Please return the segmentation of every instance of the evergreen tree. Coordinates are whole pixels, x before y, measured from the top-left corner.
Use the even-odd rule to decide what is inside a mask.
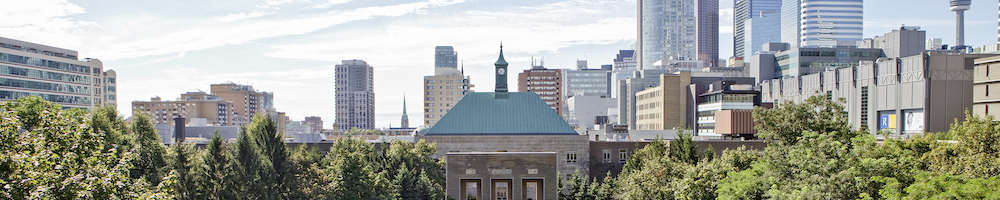
[[[192,161],[196,156],[196,152],[191,144],[177,143],[171,147],[171,155],[172,161],[170,166],[171,172],[175,178],[175,181],[172,185],[173,193],[176,199],[182,200],[189,199],[200,199],[195,176],[194,167],[199,166],[203,163],[196,163]]]
[[[274,172],[270,167],[270,163],[265,164],[266,157],[261,152],[260,148],[255,141],[253,135],[251,135],[244,126],[231,150],[231,153],[233,158],[231,163],[234,183],[232,193],[246,199],[263,199],[267,197],[265,193],[268,189],[267,184],[271,182],[265,179]]]
[[[226,199],[235,199],[236,195],[234,192],[234,182],[232,181],[235,177],[230,168],[233,162],[229,154],[227,156],[227,145],[222,140],[217,130],[206,147],[205,152],[201,154],[202,165],[198,172],[199,190],[201,193],[200,198],[205,199],[219,200]]]
[[[162,140],[154,126],[150,117],[146,114],[142,112],[134,112],[132,118],[131,131],[135,136],[136,144],[138,144],[137,151],[137,158],[132,161],[133,166],[130,172],[131,177],[136,179],[141,178],[153,185],[158,185],[168,171],[167,163],[165,157],[167,153]]]
[[[693,140],[693,135],[685,132],[679,132],[676,139],[670,142],[670,148],[669,155],[673,158],[681,162],[684,162],[689,164],[693,164],[699,161],[700,159],[697,152],[697,147]]]

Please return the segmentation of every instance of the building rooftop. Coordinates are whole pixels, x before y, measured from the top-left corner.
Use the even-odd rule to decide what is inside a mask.
[[[494,92],[474,92],[467,95],[448,112],[444,117],[428,130],[418,134],[423,135],[578,135],[578,133],[537,95],[533,92],[510,92],[508,99],[500,99],[494,98]]]

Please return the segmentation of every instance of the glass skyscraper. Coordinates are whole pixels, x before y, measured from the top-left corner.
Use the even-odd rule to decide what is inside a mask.
[[[801,25],[800,21],[801,12],[801,0],[783,0],[781,7],[781,41],[784,43],[788,43],[792,47],[800,47],[800,36]]]
[[[862,40],[863,10],[863,0],[784,0],[782,7],[782,41],[790,44],[793,46],[814,47],[856,46],[858,42]]]
[[[451,68],[458,69],[457,57],[457,53],[452,46],[435,46],[435,68]]]
[[[696,7],[695,11],[697,14],[696,18],[697,22],[697,59],[703,61],[705,67],[717,67],[719,56],[719,0],[696,0]]]
[[[760,17],[762,12],[767,11],[775,11],[776,14],[781,10],[782,0],[735,0],[734,5],[734,56],[741,56],[747,54],[752,55],[753,51],[745,52],[746,46],[752,44],[745,44],[744,42],[753,39],[745,37],[746,33],[745,21]],[[779,34],[774,35],[780,42],[780,31],[775,31]],[[780,19],[778,27],[774,27],[775,30],[780,30]],[[750,48],[759,48],[759,46]],[[759,24],[761,22],[757,20]]]
[[[697,34],[695,8],[695,0],[638,0],[638,21],[637,19],[638,31],[638,47],[641,60],[640,68],[652,66],[654,62],[665,59],[682,60],[696,60],[697,50],[696,46]]]
[[[756,14],[753,18],[746,20],[744,25],[745,33],[745,39],[743,43],[746,45],[744,54],[735,54],[735,56],[742,56],[745,58],[749,58],[757,52],[762,50],[765,43],[777,43],[781,42],[781,13],[777,10],[767,10]]]

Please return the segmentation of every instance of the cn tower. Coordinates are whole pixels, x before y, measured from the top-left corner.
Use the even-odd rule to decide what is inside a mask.
[[[950,0],[950,10],[956,12],[956,43],[954,46],[958,47],[961,46],[965,46],[964,39],[964,11],[969,10],[971,4],[971,0]]]

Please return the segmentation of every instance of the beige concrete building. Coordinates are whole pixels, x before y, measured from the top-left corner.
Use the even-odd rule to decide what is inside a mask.
[[[427,126],[433,126],[456,104],[468,93],[471,92],[474,85],[471,84],[469,77],[464,75],[464,71],[458,67],[457,53],[452,46],[437,46],[435,49],[435,64],[433,76],[424,76],[423,107],[423,123]],[[408,128],[408,124],[402,128]]]
[[[973,104],[972,113],[979,116],[984,117],[988,115],[993,116],[995,120],[1000,120],[1000,92],[1000,56],[980,58],[975,60],[975,67],[973,75]]]
[[[243,125],[249,123],[249,121],[255,114],[268,112],[264,104],[272,104],[264,101],[273,95],[267,92],[258,91],[249,85],[242,85],[231,82],[227,82],[219,84],[211,84],[211,94],[233,103],[235,115],[240,116],[233,121],[238,125]]]
[[[662,130],[686,127],[688,116],[687,108],[688,102],[688,87],[691,83],[691,76],[689,72],[681,72],[678,74],[660,74],[659,84],[642,91],[635,93],[636,105],[636,130]]]
[[[66,108],[82,108],[87,109],[106,104],[113,106],[117,105],[116,96],[116,73],[112,70],[103,71],[103,62],[97,59],[87,58],[80,60],[76,51],[0,37],[0,101],[10,101],[29,96],[38,96],[48,101],[59,104]]]
[[[184,117],[189,122],[193,119],[198,118],[202,118],[206,119],[206,124],[220,126],[238,126],[237,121],[247,121],[242,116],[234,114],[234,103],[223,99],[217,96],[204,93],[205,92],[189,92],[181,95],[181,97],[174,101],[164,101],[159,97],[154,97],[149,101],[132,101],[132,108],[133,112],[139,111],[148,114],[152,119],[154,124],[162,124],[169,125],[173,124],[173,119],[177,117]]]
[[[540,96],[557,114],[562,115],[562,107],[563,97],[562,93],[563,87],[562,74],[562,70],[558,69],[547,69],[542,66],[533,66],[533,68],[518,74],[518,87],[520,92],[534,92]]]
[[[986,58],[982,63],[989,63],[988,58],[997,54],[966,54],[953,51],[926,51],[917,55],[899,58],[883,58],[876,62],[862,62],[858,67],[849,67],[796,77],[761,81],[761,102],[774,102],[776,106],[780,106],[780,102],[793,102],[800,103],[811,96],[823,95],[835,99],[843,99],[849,122],[854,128],[861,129],[866,126],[871,134],[876,134],[880,131],[885,131],[901,137],[908,137],[926,132],[939,132],[948,131],[952,122],[964,120],[964,111],[969,110],[976,111],[974,104],[974,91],[985,92],[985,85],[976,84],[973,77],[982,75],[974,70],[974,60]],[[978,110],[985,110],[983,106]]]
[[[424,76],[424,125],[431,126],[435,125],[445,114],[467,94],[472,91],[469,77],[465,76],[463,72],[455,69],[447,68],[437,68],[435,76]]]

